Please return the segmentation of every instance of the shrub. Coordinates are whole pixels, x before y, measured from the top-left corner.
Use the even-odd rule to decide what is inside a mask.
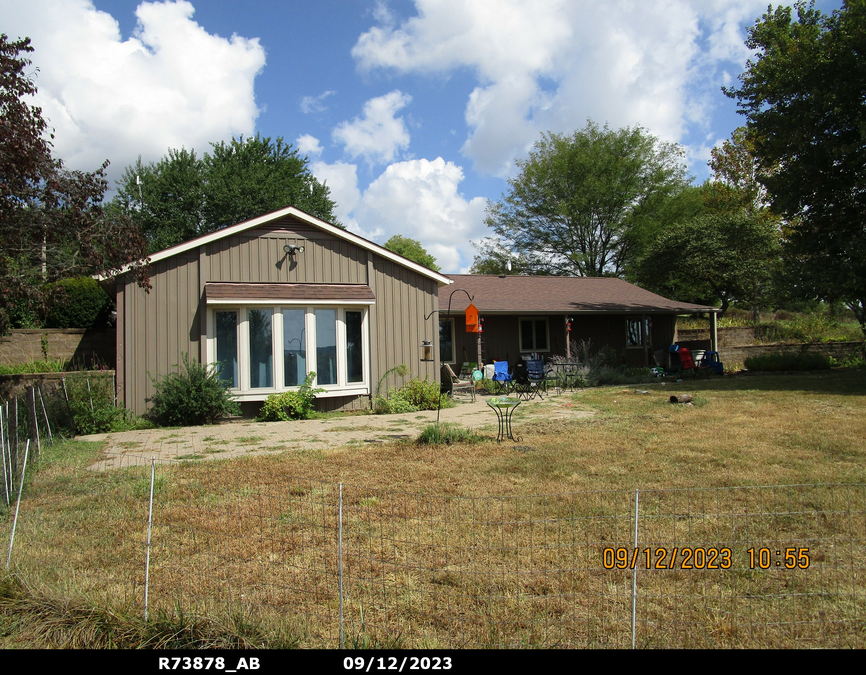
[[[75,432],[80,435],[84,435],[122,431],[142,427],[142,421],[125,408],[116,406],[113,387],[114,383],[112,376],[94,374],[83,374],[65,378],[65,390],[68,397],[68,410],[72,417]]]
[[[402,387],[398,389],[393,387],[389,389],[387,398],[377,396],[374,401],[374,408],[377,413],[402,413],[415,412],[421,410],[437,410],[440,406],[440,400],[442,408],[452,407],[454,404],[449,395],[441,395],[441,385],[437,382],[432,382],[426,379],[413,378]]]
[[[289,391],[278,394],[273,394],[268,397],[259,412],[256,419],[263,422],[276,421],[283,421],[308,419],[315,406],[315,394],[326,390],[319,388],[312,388],[311,384],[317,373],[311,371],[306,377],[303,383],[297,391]]]
[[[793,371],[826,370],[831,368],[831,359],[824,355],[812,354],[774,353],[749,357],[745,359],[745,367],[751,371]]]
[[[217,370],[213,367],[207,367],[194,360],[190,361],[188,354],[184,354],[182,367],[179,372],[166,375],[161,381],[151,378],[157,393],[148,401],[153,405],[146,416],[161,426],[185,426],[211,424],[223,417],[240,413],[240,409],[229,389],[231,384],[219,379]]]
[[[106,317],[111,304],[111,300],[107,293],[91,277],[77,277],[58,281],[52,285],[54,291],[51,304],[46,315],[46,327],[55,328],[90,328]]]
[[[423,429],[417,441],[418,444],[425,445],[449,445],[461,443],[472,444],[482,442],[486,439],[470,429],[466,429],[457,425],[448,423],[442,423],[440,424],[431,424]]]

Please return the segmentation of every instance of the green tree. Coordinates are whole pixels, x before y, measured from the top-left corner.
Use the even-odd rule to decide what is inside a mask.
[[[436,263],[436,258],[427,252],[422,246],[419,241],[400,235],[393,235],[382,247],[437,272],[441,269]]]
[[[160,161],[144,165],[141,160],[124,171],[113,207],[139,222],[151,253],[217,230],[291,205],[321,219],[335,224],[334,207],[328,187],[317,180],[309,170],[307,160],[281,138],[257,136],[212,144],[211,152],[198,159],[194,150],[172,149]]]
[[[492,237],[486,237],[477,242],[472,243],[478,252],[475,256],[470,270],[470,274],[491,275],[510,275],[531,274],[533,270],[524,256],[518,255],[503,245],[500,239]]]
[[[133,262],[140,285],[148,287],[146,265],[135,263],[146,257],[145,244],[134,221],[116,214],[106,214],[101,207],[107,185],[104,172],[107,162],[93,173],[65,170],[61,161],[52,157],[51,135],[40,109],[25,101],[38,90],[25,72],[31,62],[25,55],[33,51],[28,38],[12,42],[3,33],[0,37],[0,242],[0,335],[12,325],[40,320],[56,291],[50,283],[64,278],[118,270]]]
[[[212,152],[203,156],[205,191],[204,221],[215,230],[292,205],[329,223],[335,222],[334,207],[329,188],[319,182],[308,169],[308,161],[281,138],[274,140],[258,135],[254,137],[234,139],[229,143],[222,142],[212,145]]]
[[[773,209],[785,219],[783,230],[787,272],[796,277],[795,289],[804,297],[843,301],[855,313],[866,337],[866,229],[862,224],[866,207],[866,7],[866,0],[848,0],[829,16],[802,2],[796,4],[796,21],[790,7],[771,8],[749,31],[746,45],[757,53],[747,64],[738,86],[724,91],[737,100],[739,111],[747,117],[747,134],[763,172],[759,180],[766,187]]]
[[[155,252],[208,233],[204,219],[205,192],[202,162],[193,151],[170,149],[167,155],[156,163],[144,164],[139,157],[135,164],[126,168],[119,184],[119,190],[111,206],[131,215],[138,223],[146,239],[149,251]]]
[[[721,306],[723,316],[733,302],[752,307],[760,304],[770,291],[780,261],[779,232],[772,222],[745,209],[726,209],[714,212],[708,209],[702,215],[676,223],[658,235],[635,266],[636,281],[648,289],[681,301]],[[704,190],[711,193],[715,186],[707,185]]]
[[[499,237],[502,245],[522,257],[532,272],[559,275],[590,276],[622,275],[648,237],[646,233],[659,225],[658,212],[671,196],[681,191],[687,185],[682,150],[676,145],[663,143],[639,127],[613,130],[588,122],[586,127],[570,136],[547,133],[536,143],[528,158],[518,162],[519,175],[509,181],[510,189],[502,200],[489,206],[486,221]]]

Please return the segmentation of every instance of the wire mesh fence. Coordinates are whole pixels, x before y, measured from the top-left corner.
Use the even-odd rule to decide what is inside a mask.
[[[645,648],[700,647],[866,647],[866,485],[804,485],[709,489],[589,492],[548,495],[496,497],[437,496],[327,482],[285,474],[277,461],[268,471],[254,471],[236,462],[161,462],[127,454],[110,468],[86,466],[73,455],[58,458],[32,475],[21,511],[10,570],[32,584],[43,584],[136,612],[242,614],[293,633],[301,646],[469,648],[566,647]]]

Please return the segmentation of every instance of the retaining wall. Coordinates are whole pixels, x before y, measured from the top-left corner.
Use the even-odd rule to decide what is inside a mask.
[[[61,359],[83,367],[92,367],[94,363],[113,368],[115,364],[115,346],[116,336],[114,330],[62,329],[15,329],[10,331],[11,335],[0,337],[0,364],[11,365],[43,360],[47,357],[51,359]]]

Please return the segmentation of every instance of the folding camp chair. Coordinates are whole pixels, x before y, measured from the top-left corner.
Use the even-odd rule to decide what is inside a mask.
[[[543,399],[543,393],[546,393],[546,373],[545,373],[542,360],[526,360],[527,374],[527,380],[529,385],[536,395]]]
[[[496,394],[509,394],[514,385],[514,381],[511,375],[508,371],[508,365],[507,361],[498,361],[494,363],[494,372],[492,380],[494,382]]]

